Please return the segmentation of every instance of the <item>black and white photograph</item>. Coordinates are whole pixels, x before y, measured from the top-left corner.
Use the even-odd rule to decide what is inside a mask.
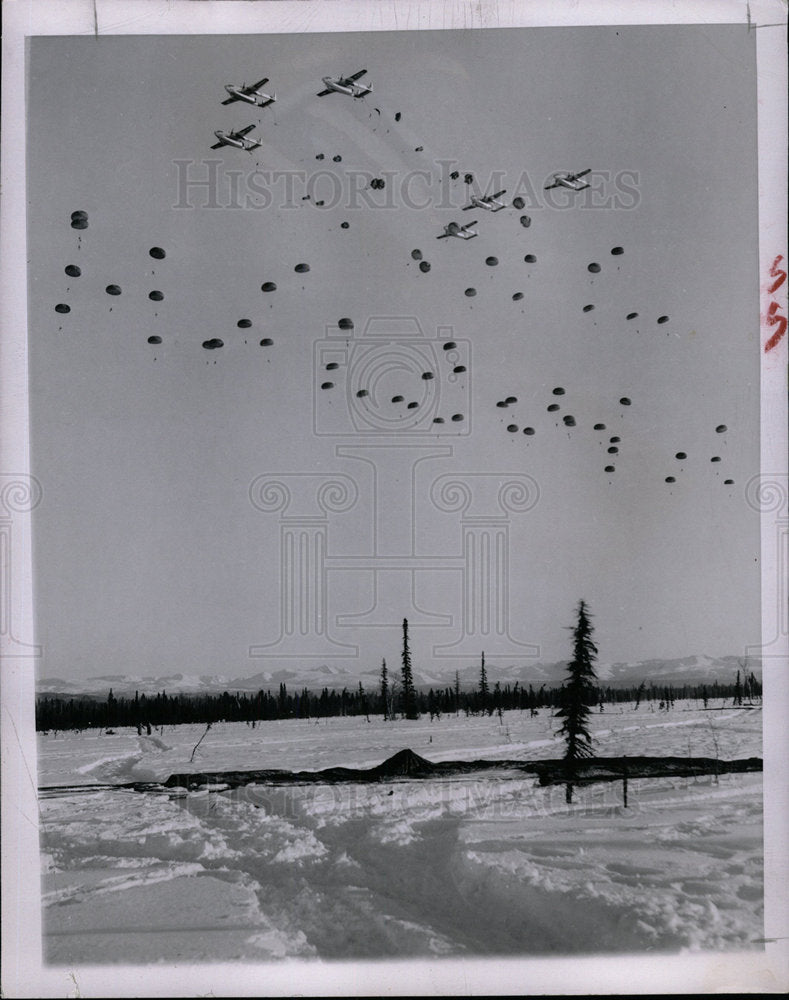
[[[309,995],[784,991],[789,984],[785,782],[788,642],[786,116],[785,4],[731,1],[632,18],[611,3],[549,15],[540,5],[293,3],[19,3],[4,43],[3,212],[3,459],[0,470],[3,696],[3,990],[8,996]]]

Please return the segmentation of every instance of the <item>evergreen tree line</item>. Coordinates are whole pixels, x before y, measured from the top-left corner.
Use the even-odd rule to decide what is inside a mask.
[[[489,685],[483,664],[479,683],[474,689],[462,691],[456,674],[454,685],[418,690],[412,683],[404,688],[402,673],[389,677],[382,668],[382,683],[370,691],[361,684],[354,689],[311,691],[306,688],[291,692],[283,682],[276,691],[226,692],[217,695],[167,694],[164,690],[153,696],[116,697],[111,690],[106,700],[87,697],[39,697],[36,704],[36,726],[39,731],[124,727],[148,728],[192,723],[245,722],[250,724],[279,719],[319,719],[342,716],[382,716],[386,719],[428,717],[432,719],[447,715],[492,715],[511,710],[535,712],[560,710],[565,701],[566,687],[499,682]],[[606,711],[606,707],[629,702],[646,710],[670,711],[676,701],[694,700],[700,705],[745,704],[762,695],[761,683],[750,673],[733,683],[665,685],[644,684],[628,687],[614,687],[590,684],[578,691],[582,703],[592,712]]]

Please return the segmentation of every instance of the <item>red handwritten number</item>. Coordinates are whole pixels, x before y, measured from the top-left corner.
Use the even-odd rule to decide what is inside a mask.
[[[783,260],[783,256],[780,255],[775,258],[770,270],[770,276],[776,278],[772,285],[767,290],[768,294],[772,295],[786,281],[787,275],[785,270],[779,269],[778,265]]]
[[[787,317],[775,315],[780,307],[777,302],[771,302],[767,312],[766,319],[767,324],[779,327],[773,335],[767,342],[765,346],[765,352],[772,350],[781,340],[785,334],[787,329]]]

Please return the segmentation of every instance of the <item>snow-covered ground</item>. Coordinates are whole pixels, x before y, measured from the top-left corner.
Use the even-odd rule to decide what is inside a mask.
[[[563,787],[540,788],[528,774],[498,772],[438,779],[333,785],[251,785],[233,790],[140,792],[105,789],[103,783],[163,779],[173,772],[265,768],[314,770],[334,766],[371,767],[405,746],[431,761],[485,758],[535,759],[562,755],[555,722],[544,709],[535,719],[524,713],[386,723],[379,717],[238,724],[215,724],[189,760],[205,726],[178,726],[138,737],[135,731],[38,734],[39,785],[80,785],[71,793],[41,793],[40,814],[46,961],[56,964],[258,960],[292,957],[334,959],[682,952],[760,948],[763,930],[762,774],[629,781],[629,807],[624,809],[620,782],[578,788],[572,807],[565,804]],[[679,701],[670,713],[610,705],[593,719],[597,753],[761,757],[761,710],[711,705],[709,711]]]

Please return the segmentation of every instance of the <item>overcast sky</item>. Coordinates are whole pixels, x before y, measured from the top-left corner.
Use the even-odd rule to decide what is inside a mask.
[[[274,36],[36,38],[30,43],[28,98],[31,466],[45,497],[34,515],[35,603],[42,674],[72,679],[105,673],[250,675],[281,661],[249,658],[249,648],[278,640],[281,614],[280,514],[254,508],[249,486],[264,473],[341,474],[354,480],[359,500],[328,521],[327,629],[359,653],[334,662],[367,669],[385,656],[397,662],[401,618],[426,622],[411,635],[415,659],[427,667],[434,647],[463,639],[460,513],[438,511],[429,498],[431,482],[445,474],[527,475],[540,489],[533,508],[509,517],[509,635],[551,661],[567,657],[575,605],[582,596],[592,607],[601,662],[739,653],[759,640],[759,519],[745,502],[745,483],[759,471],[755,37],[740,26],[545,29]],[[372,435],[353,426],[347,409],[369,405],[344,392],[345,365],[333,377],[315,368],[329,327],[350,316],[355,330],[338,348],[347,359],[370,317],[416,317],[427,338],[455,339],[468,370],[449,385],[439,349],[435,386],[403,371],[404,404],[391,404],[401,374],[383,373],[375,401],[381,423],[413,398],[447,419],[428,433]],[[265,77],[279,100],[266,110],[222,103],[224,87]],[[364,69],[375,90],[363,100],[316,96],[324,77]],[[542,188],[553,171],[592,168],[593,190],[547,203]],[[507,188],[504,212],[460,211],[467,202],[466,172],[480,189]],[[215,130],[254,123],[260,150],[211,149]],[[434,239],[452,220],[480,223],[474,240]],[[361,171],[387,179],[385,190],[352,196]],[[347,448],[383,444],[367,464],[350,458]],[[210,176],[217,177],[215,208],[205,188],[178,183]],[[371,567],[374,552],[405,557],[401,563]],[[69,226],[75,210],[88,212],[88,230]],[[452,673],[457,663],[445,655],[431,664]],[[416,248],[431,265],[425,274],[411,255]],[[414,528],[411,554],[400,536]]]

